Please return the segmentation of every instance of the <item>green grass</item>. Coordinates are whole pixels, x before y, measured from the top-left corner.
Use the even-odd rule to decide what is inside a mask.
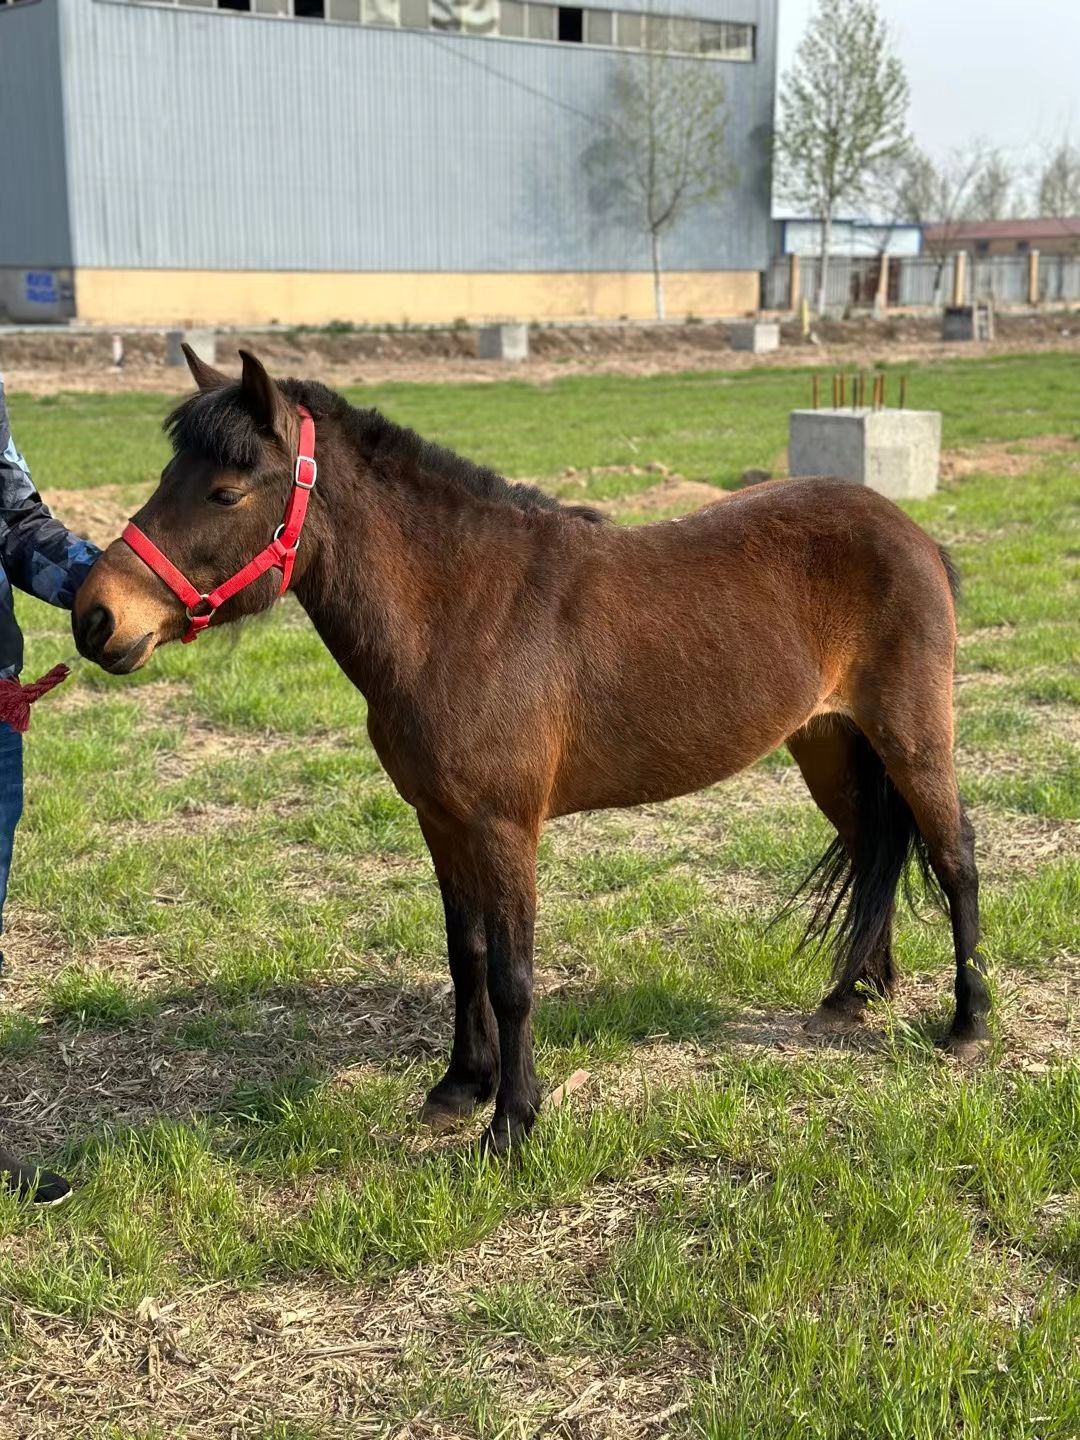
[[[768,922],[829,837],[783,754],[708,796],[552,826],[540,853],[538,1064],[551,1087],[582,1067],[592,1079],[572,1104],[544,1118],[519,1165],[485,1165],[464,1139],[431,1140],[414,1119],[449,1039],[441,906],[412,813],[390,788],[364,736],[364,706],[290,602],[242,632],[168,650],[130,681],[79,673],[85,703],[43,700],[27,744],[28,796],[11,890],[14,937],[0,1015],[2,1091],[80,1188],[67,1210],[37,1215],[0,1196],[0,1433],[186,1437],[194,1420],[258,1440],[377,1434],[533,1435],[618,1417],[697,1437],[1071,1437],[1080,1432],[1080,1088],[1075,1061],[1075,1008],[1059,978],[1080,956],[1077,455],[1067,447],[1040,451],[1024,479],[975,474],[911,511],[954,550],[965,578],[957,717],[963,785],[984,835],[983,942],[1003,994],[1003,1030],[985,1067],[961,1073],[932,1048],[947,1023],[948,927],[941,916],[901,919],[897,953],[931,998],[885,1015],[879,1051],[808,1050],[789,1040],[825,980],[812,956],[793,960],[799,916]],[[806,400],[808,375],[773,370],[739,375],[568,379],[545,386],[386,386],[361,398],[509,473],[557,479],[566,467],[663,465],[720,486],[782,449],[787,409]],[[149,485],[162,460],[160,396],[13,397],[15,431],[43,486]],[[947,445],[1076,435],[1077,357],[1042,356],[928,366],[912,374],[911,403],[944,409]],[[235,1390],[145,1392],[138,1307],[149,1296],[177,1307],[198,1376],[219,1305],[234,1305]],[[265,1312],[310,1304],[317,1329],[245,1379]],[[306,1351],[377,1337],[387,1348],[315,1391],[296,1387]],[[132,1418],[114,1417],[104,1370],[83,1366],[80,1336],[121,1335]],[[19,598],[34,673],[70,651],[64,615]],[[1031,1042],[1032,1073],[1015,1066],[1015,1044],[1040,1022],[1074,1038],[1071,1063]],[[35,1418],[32,1379],[71,1369],[80,1387]],[[588,480],[585,493],[631,497],[653,477],[613,473]],[[752,1052],[742,1042],[775,1027],[784,1048]],[[337,1393],[349,1396],[348,1421],[328,1408]]]

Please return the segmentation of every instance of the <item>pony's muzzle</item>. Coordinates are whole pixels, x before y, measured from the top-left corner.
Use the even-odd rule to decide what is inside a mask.
[[[75,597],[72,615],[72,631],[79,654],[113,674],[124,674],[140,667],[150,656],[157,645],[183,625],[183,612],[159,583],[121,542],[114,542],[92,568]]]
[[[91,606],[83,616],[73,615],[73,634],[78,651],[85,658],[101,663],[105,648],[116,628],[115,618],[108,607],[100,603]]]

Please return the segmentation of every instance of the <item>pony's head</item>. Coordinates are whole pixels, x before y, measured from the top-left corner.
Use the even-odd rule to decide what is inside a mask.
[[[198,390],[168,416],[165,426],[174,454],[162,473],[157,489],[133,519],[136,526],[201,595],[207,595],[266,546],[279,524],[292,486],[301,416],[256,357],[242,350],[243,374],[238,382],[205,364],[185,344],[184,353]],[[143,666],[158,645],[181,638],[190,626],[188,608],[125,540],[116,540],[107,548],[76,595],[72,628],[79,652],[114,673],[127,673]],[[223,604],[210,623],[223,623],[269,608],[281,587],[281,571],[272,568]]]

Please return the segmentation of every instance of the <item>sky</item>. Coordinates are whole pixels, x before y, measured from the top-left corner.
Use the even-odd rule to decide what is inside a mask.
[[[939,157],[977,137],[999,147],[1017,167],[1038,166],[1041,157],[1068,133],[1080,144],[1080,0],[878,0],[908,74],[911,91],[911,128],[920,147]],[[780,0],[780,75],[787,69],[813,7],[813,0]]]

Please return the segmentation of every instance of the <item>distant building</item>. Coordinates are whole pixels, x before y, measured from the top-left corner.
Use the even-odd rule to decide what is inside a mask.
[[[670,314],[732,315],[756,309],[771,250],[769,156],[774,106],[778,0],[615,0],[612,5],[553,4],[543,0],[88,0],[0,0],[0,311],[19,319],[64,317],[109,324],[451,322],[456,319],[650,316],[653,304],[647,238],[597,220],[582,164],[622,56],[644,50],[668,54],[674,78],[690,65],[722,67],[736,182],[723,199],[694,213],[666,239],[666,295]]]
[[[922,231],[920,226],[908,223],[892,224],[855,219],[839,219],[833,221],[829,256],[852,259],[880,257],[883,253],[893,257],[910,257],[919,255],[922,245]],[[820,258],[823,236],[823,224],[818,219],[782,218],[774,222],[774,255]]]
[[[980,222],[959,222],[949,225],[930,225],[924,228],[925,249],[935,252],[964,250],[976,256],[1024,255],[1036,250],[1043,255],[1063,255],[1074,256],[1080,254],[1080,217],[1001,220]]]

